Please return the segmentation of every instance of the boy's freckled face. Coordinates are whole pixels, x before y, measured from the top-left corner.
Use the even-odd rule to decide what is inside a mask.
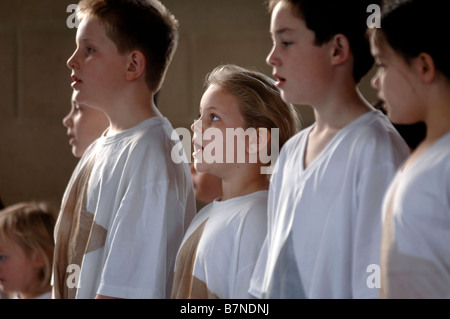
[[[75,90],[75,98],[78,103],[89,105],[105,110],[106,107],[117,100],[116,97],[123,88],[125,83],[125,74],[127,66],[128,56],[119,54],[116,44],[107,36],[104,27],[96,17],[86,17],[80,23],[77,31],[76,40],[77,48],[67,63],[72,72],[72,85]]]
[[[294,14],[293,9],[285,2],[281,1],[275,7],[272,13],[271,18],[270,32],[273,40],[273,47],[267,58],[267,63],[273,67],[273,74],[278,82],[277,84],[281,91],[282,96],[285,101],[290,103],[307,104],[314,104],[317,98],[323,95],[323,91],[327,91],[326,85],[329,74],[326,67],[327,61],[327,45],[317,46],[314,44],[315,40],[315,34],[307,28],[305,22]]]

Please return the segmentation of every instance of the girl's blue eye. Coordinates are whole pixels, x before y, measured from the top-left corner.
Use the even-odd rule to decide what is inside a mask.
[[[212,121],[216,121],[220,120],[220,118],[214,114],[211,114],[211,119]]]

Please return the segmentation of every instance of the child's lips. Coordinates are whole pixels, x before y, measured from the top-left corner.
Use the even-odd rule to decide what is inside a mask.
[[[70,145],[74,145],[75,143],[75,136],[73,135],[68,135],[69,139],[69,143]]]
[[[73,81],[71,85],[74,89],[82,83],[81,79],[74,75],[71,76]]]
[[[192,155],[194,156],[192,157],[198,157],[201,153],[203,151],[203,147],[198,143],[193,140],[193,145],[194,151]]]
[[[286,81],[286,79],[277,74],[273,74],[273,76],[276,80],[276,85],[277,87],[281,87]]]

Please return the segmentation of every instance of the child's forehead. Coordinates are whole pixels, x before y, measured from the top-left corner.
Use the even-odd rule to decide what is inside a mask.
[[[218,99],[222,100],[233,101],[237,100],[237,97],[233,94],[225,86],[217,84],[210,84],[207,88],[203,94],[203,100],[205,101],[218,100]]]
[[[271,16],[271,20],[270,31],[274,36],[283,33],[296,31],[299,27],[302,24],[303,20],[295,14],[294,9],[283,1],[280,1],[276,6],[272,12]]]
[[[386,39],[383,34],[379,31],[372,31],[372,32],[369,37],[370,39],[370,47],[372,55],[376,57],[385,57],[391,54],[392,50]]]
[[[14,239],[7,235],[3,234],[0,237],[0,252],[4,252],[2,253],[8,252],[15,251],[18,249],[20,249],[19,245],[16,243]]]
[[[222,111],[226,110],[228,113],[235,109],[239,111],[239,106],[241,103],[240,99],[224,86],[215,84],[211,84],[206,90],[203,95],[201,100],[199,110],[201,114],[205,111],[209,112]]]
[[[91,15],[92,16],[87,16],[81,20],[77,30],[76,38],[78,42],[95,41],[104,41],[109,40],[106,34],[105,26],[101,23],[99,19]]]

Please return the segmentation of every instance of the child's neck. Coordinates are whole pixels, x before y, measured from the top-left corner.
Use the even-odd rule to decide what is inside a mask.
[[[223,196],[221,197],[221,201],[223,201],[237,197],[242,196],[248,195],[255,192],[269,189],[269,179],[268,175],[261,174],[260,169],[261,169],[260,165],[253,164],[251,167],[243,166],[238,170],[242,171],[235,174],[234,173],[232,178],[223,178],[222,183]]]
[[[332,98],[321,101],[324,103],[314,106],[313,106],[315,117],[315,131],[338,131],[369,111],[374,110],[366,101],[359,91],[354,89],[348,89],[348,90],[341,92],[341,94],[333,96]]]
[[[110,127],[107,133],[107,136],[112,136],[134,127],[144,121],[152,117],[161,116],[161,114],[157,108],[153,101],[153,94],[151,97],[147,97],[142,99],[134,99],[134,101],[127,102],[123,102],[119,105],[111,108],[107,114],[110,120]]]
[[[426,112],[425,117],[423,120],[426,125],[426,135],[424,139],[412,153],[401,170],[405,171],[423,155],[440,139],[444,136],[450,133],[450,105],[448,101],[450,101],[450,85],[444,87],[441,91],[435,91],[430,95],[434,96],[433,100],[431,101],[424,102]],[[437,95],[440,98],[436,98]]]
[[[426,116],[424,120],[427,128],[426,136],[424,142],[432,143],[436,141],[445,135],[450,132],[450,84],[444,93],[440,97],[427,104],[426,110],[427,112]]]
[[[350,90],[328,101],[317,107],[313,107],[316,121],[314,126],[308,136],[308,141],[303,160],[304,168],[307,168],[324,150],[340,130],[364,114],[374,109],[366,101],[357,90]]]

